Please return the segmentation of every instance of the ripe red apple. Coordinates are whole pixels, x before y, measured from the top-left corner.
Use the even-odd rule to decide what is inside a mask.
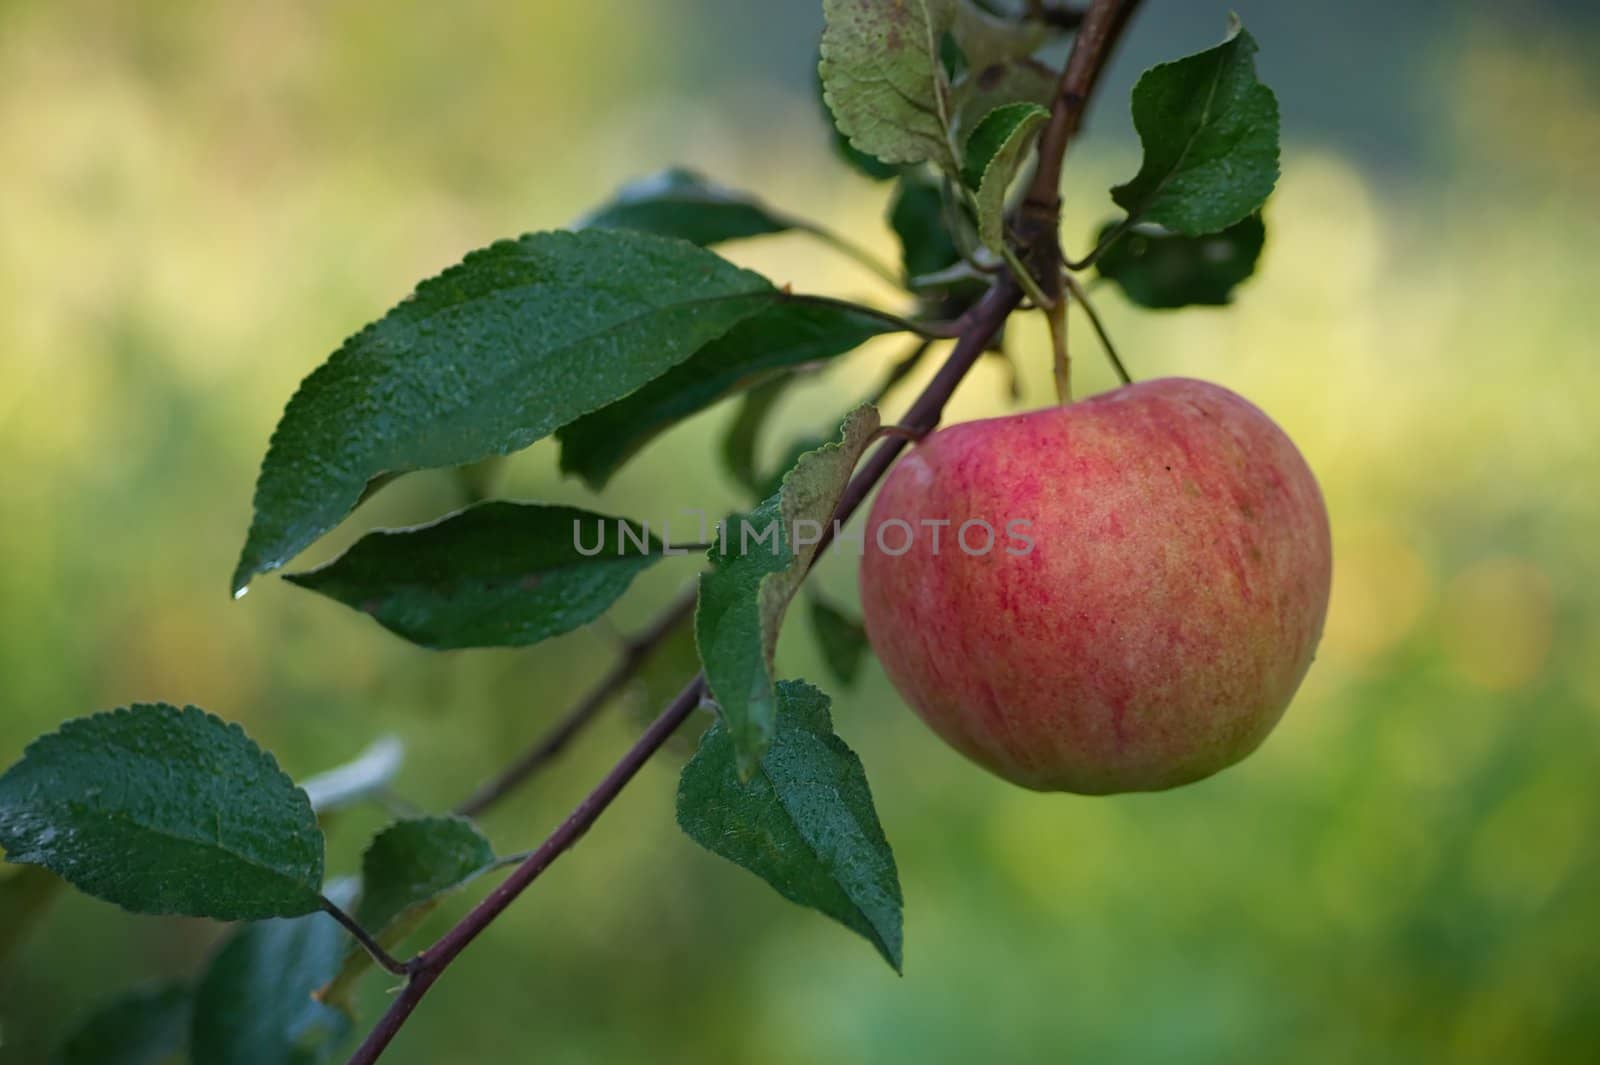
[[[1316,481],[1294,444],[1264,413],[1234,393],[1210,383],[1177,378],[1148,381],[1058,408],[952,426],[920,442],[894,468],[871,509],[860,578],[868,637],[892,681],[914,710],[954,748],[1008,780],[1030,788],[1097,794],[1170,788],[1207,777],[1253,752],[1279,720],[1310,665],[1324,622],[1331,580],[1330,525]]]

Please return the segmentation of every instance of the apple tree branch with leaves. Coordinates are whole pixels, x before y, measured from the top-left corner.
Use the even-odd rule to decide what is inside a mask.
[[[715,526],[699,573],[542,739],[451,810],[397,818],[367,844],[361,867],[329,876],[323,826],[333,811],[389,793],[404,757],[395,740],[380,739],[356,761],[297,784],[237,726],[199,708],[146,703],[66,721],[0,776],[0,848],[20,869],[4,886],[42,901],[62,882],[135,913],[206,918],[238,925],[194,980],[113,1000],[60,1050],[63,1063],[182,1059],[201,1065],[376,1062],[455,960],[589,829],[650,758],[698,710],[714,716],[677,785],[676,818],[688,837],[860,935],[897,971],[902,967],[902,885],[860,761],[835,731],[829,696],[813,682],[781,676],[774,657],[785,615],[802,604],[836,683],[850,684],[870,646],[910,708],[973,762],[1028,788],[1086,794],[1169,788],[1212,774],[1251,752],[1274,726],[1310,664],[1327,606],[1328,520],[1314,479],[1293,445],[1262,412],[1217,385],[1174,379],[1134,383],[1089,298],[1089,271],[1147,309],[1226,304],[1253,271],[1266,236],[1261,211],[1278,177],[1277,102],[1254,75],[1255,40],[1233,19],[1222,44],[1146,71],[1131,100],[1144,158],[1091,247],[1072,258],[1060,245],[1062,165],[1137,0],[1003,6],[966,0],[825,0],[819,83],[845,162],[884,186],[903,261],[890,268],[833,231],[680,168],[631,184],[569,229],[503,240],[468,255],[338,347],[290,399],[262,461],[251,524],[229,586],[236,598],[346,520],[377,489],[410,471],[477,465],[555,436],[562,470],[597,490],[664,431],[733,396],[740,405],[719,450],[752,506]],[[399,638],[432,650],[527,647],[599,620],[641,572],[685,551],[653,535],[647,521],[543,503],[486,498],[428,525],[369,533],[333,562],[285,579],[367,615]],[[520,854],[493,846],[473,821],[552,763],[669,640],[692,636],[701,667],[550,836]],[[1046,409],[938,430],[945,403],[1018,314],[1043,315],[1060,402]],[[845,399],[835,433],[795,448],[781,469],[762,468],[755,448],[784,389],[875,339],[899,333],[909,345],[870,394]],[[886,310],[792,289],[721,258],[714,246],[787,231],[865,262],[904,292],[905,306]],[[861,545],[862,618],[800,591],[818,558],[844,538]],[[1124,386],[1074,403],[1068,321],[1077,307]],[[417,949],[410,936],[445,897],[483,886],[480,900],[438,940]],[[397,984],[389,1009],[359,1038],[351,993],[369,977]],[[894,423],[878,407],[926,358],[948,346],[942,366]],[[1070,38],[1060,71],[1038,58]],[[878,489],[864,531],[846,526]]]

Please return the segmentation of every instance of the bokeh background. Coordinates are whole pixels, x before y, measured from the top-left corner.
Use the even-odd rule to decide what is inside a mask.
[[[1263,45],[1260,67],[1283,101],[1286,153],[1261,271],[1230,311],[1136,312],[1107,289],[1099,301],[1137,375],[1203,375],[1246,393],[1290,430],[1321,477],[1333,515],[1337,562],[1332,612],[1319,660],[1280,729],[1253,759],[1178,793],[1101,799],[1025,794],[968,767],[904,710],[874,665],[853,694],[827,681],[802,625],[785,637],[780,665],[835,689],[837,727],[864,758],[907,894],[906,976],[896,978],[864,943],[681,838],[670,808],[680,750],[653,763],[590,835],[450,971],[390,1054],[398,1063],[1164,1061],[1568,1062],[1600,1059],[1600,356],[1594,249],[1600,246],[1600,19],[1593,4],[1232,0]],[[240,604],[225,594],[266,438],[292,388],[345,336],[475,245],[570,221],[627,178],[684,161],[894,255],[882,218],[885,191],[836,166],[810,93],[818,3],[596,0],[583,4],[5,0],[0,18],[0,765],[64,718],[145,698],[197,703],[242,724],[302,777],[392,731],[411,751],[397,791],[421,807],[445,808],[556,718],[627,632],[692,576],[687,562],[657,568],[604,624],[523,653],[428,654],[331,603],[267,579]],[[198,972],[219,931],[206,923],[142,920],[68,893],[0,964],[0,1062],[34,1063],[99,1001],[144,983]],[[1139,69],[1214,42],[1228,5],[1150,0],[1068,166],[1068,248],[1080,249],[1111,208],[1105,189],[1138,165],[1125,99]],[[668,436],[618,478],[599,504],[658,521],[685,505],[720,510],[743,502],[711,457],[727,406]],[[619,705],[556,767],[486,821],[505,852],[541,839],[634,736],[652,694]],[[804,288],[892,301],[867,273],[802,238],[732,246],[729,255]],[[825,429],[900,350],[882,342],[792,396],[768,447]],[[430,519],[460,503],[450,475],[426,473],[386,490],[307,560],[325,559],[364,528]],[[558,475],[548,442],[509,463],[503,490],[525,499],[592,500]],[[1050,401],[1044,337],[1031,322],[1015,331],[1025,404]],[[997,362],[971,377],[952,413],[964,419],[1005,409],[1007,376]],[[334,826],[331,867],[348,870],[384,814],[371,810]],[[852,561],[841,552],[821,576],[836,598],[854,599]],[[1085,349],[1079,391],[1109,388],[1112,378]],[[368,979],[367,1016],[383,1005],[383,980]]]

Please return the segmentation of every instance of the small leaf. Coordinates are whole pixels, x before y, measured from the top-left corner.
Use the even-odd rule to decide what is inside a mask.
[[[902,896],[893,856],[875,811],[860,759],[833,733],[827,696],[803,682],[784,682],[777,687],[781,707],[775,739],[749,783],[740,783],[733,744],[724,724],[714,725],[681,775],[677,801],[677,818],[686,835],[707,849],[757,874],[789,900],[816,909],[866,938],[898,972],[902,965]]]
[[[980,122],[968,141],[962,177],[965,184],[975,193],[980,237],[991,250],[1000,252],[1005,244],[1004,221],[1006,193],[1019,172],[1038,132],[1049,117],[1049,111],[1033,103],[1014,103],[996,109]]]
[[[825,98],[837,126],[856,148],[892,165],[932,161],[951,171],[957,168],[949,140],[949,89],[940,56],[942,39],[955,23],[955,0],[824,0],[825,29],[822,38],[820,70]]]
[[[352,1025],[349,1014],[316,1001],[312,995],[335,974],[348,945],[347,933],[328,915],[315,914],[291,920],[272,920],[246,925],[224,943],[210,964],[197,989],[190,1036],[192,1061],[209,1065],[320,1065],[331,1060]],[[342,903],[353,893],[352,881],[330,886],[329,894]]]
[[[436,649],[527,646],[577,628],[597,618],[624,593],[636,575],[663,559],[662,546],[640,525],[571,507],[496,501],[472,506],[426,526],[367,534],[339,558],[318,569],[285,578],[368,614],[389,630],[421,646]]]
[[[425,468],[459,465],[522,449],[574,419],[628,394],[684,360],[740,321],[769,306],[778,294],[765,279],[680,240],[624,231],[593,230],[580,233],[542,233],[500,242],[470,254],[461,264],[418,286],[414,295],[352,338],[301,385],[276,429],[258,480],[253,523],[232,583],[236,595],[258,574],[279,567],[344,519],[374,479]]]
[[[380,737],[352,761],[305,780],[301,785],[316,813],[323,814],[358,803],[383,790],[392,780],[404,763],[404,744],[397,736]]]
[[[781,489],[750,514],[727,522],[723,539],[709,551],[713,568],[702,576],[695,620],[696,639],[708,684],[732,740],[742,774],[751,774],[772,740],[775,721],[774,657],[780,627],[788,604],[808,571],[819,537],[828,526],[855,465],[880,424],[876,409],[865,405],[854,410],[844,421],[839,440],[807,453],[785,477]]]
[[[818,596],[812,596],[810,606],[810,618],[813,633],[825,662],[833,676],[844,686],[853,686],[870,647],[862,619],[851,616]]]
[[[905,273],[908,279],[937,273],[961,261],[960,253],[949,231],[941,181],[920,167],[905,172],[897,183],[889,214],[890,225],[900,240]]]
[[[725,433],[720,448],[724,466],[738,484],[759,496],[757,467],[760,433],[771,413],[794,379],[794,374],[782,373],[769,378],[746,393],[734,419]]]
[[[1095,263],[1100,274],[1116,282],[1131,302],[1148,308],[1167,309],[1198,305],[1224,305],[1230,302],[1234,288],[1253,274],[1265,240],[1265,228],[1258,213],[1218,233],[1196,238],[1139,226],[1114,241]],[[1110,222],[1101,232],[1103,242],[1119,224]]]
[[[0,877],[0,968],[23,940],[37,925],[65,884],[60,877],[46,869],[36,866],[21,866]]]
[[[324,840],[307,797],[242,730],[196,708],[146,704],[71,721],[29,745],[22,760],[0,778],[0,843],[11,862],[41,865],[56,872],[81,891],[139,913],[245,920],[310,913],[320,907]]]
[[[180,1059],[187,1045],[193,1004],[191,992],[186,988],[174,986],[159,990],[134,993],[115,1000],[91,1016],[61,1047],[52,1059],[52,1065],[167,1065]]]
[[[627,184],[611,200],[572,228],[625,229],[683,239],[704,247],[728,241],[784,232],[796,227],[795,221],[777,213],[753,197],[716,184],[685,168],[673,168]]]
[[[371,932],[382,930],[411,910],[437,901],[441,896],[469,882],[498,864],[492,847],[470,821],[459,817],[433,816],[400,821],[383,830],[371,843],[363,858],[362,894],[354,916]]]
[[[376,836],[363,857],[362,893],[353,917],[387,949],[395,948],[447,895],[500,864],[490,844],[467,819],[457,817],[422,817],[395,822]],[[360,946],[351,946],[333,980],[317,992],[319,1002],[344,1006],[358,978],[374,965],[370,956]]]
[[[1236,25],[1226,41],[1215,48],[1149,69],[1133,89],[1133,116],[1144,150],[1143,164],[1135,179],[1112,190],[1113,199],[1133,217],[1182,234],[1196,236],[1224,230],[1257,211],[1273,191],[1279,172],[1279,111],[1274,93],[1257,80],[1253,58],[1258,48],[1250,34]]]
[[[876,336],[898,331],[900,326],[865,308],[785,300],[740,324],[681,364],[632,394],[559,430],[562,470],[582,477],[592,487],[600,489],[621,466],[660,433],[733,393],[761,381],[774,370],[790,369],[838,358]]]

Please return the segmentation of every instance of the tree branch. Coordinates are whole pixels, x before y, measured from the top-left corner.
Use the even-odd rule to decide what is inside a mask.
[[[578,841],[640,769],[701,702],[705,677],[700,673],[667,706],[617,764],[551,836],[455,926],[409,965],[411,976],[384,1016],[351,1058],[348,1065],[373,1065],[444,970],[558,857]],[[1040,160],[1018,228],[1035,271],[1047,252],[1053,295],[1059,296],[1062,284],[1059,263],[1059,182],[1064,151],[1081,122],[1082,112],[1113,44],[1120,35],[1139,0],[1094,0],[1074,42],[1039,150]],[[961,319],[961,332],[949,357],[899,423],[915,434],[935,428],[950,397],[972,366],[983,355],[1022,299],[1022,288],[1011,274],[1003,272],[982,299]],[[883,441],[847,485],[836,511],[836,522],[842,526],[860,507],[909,441],[896,435]],[[830,523],[816,557],[829,546],[834,523]]]

